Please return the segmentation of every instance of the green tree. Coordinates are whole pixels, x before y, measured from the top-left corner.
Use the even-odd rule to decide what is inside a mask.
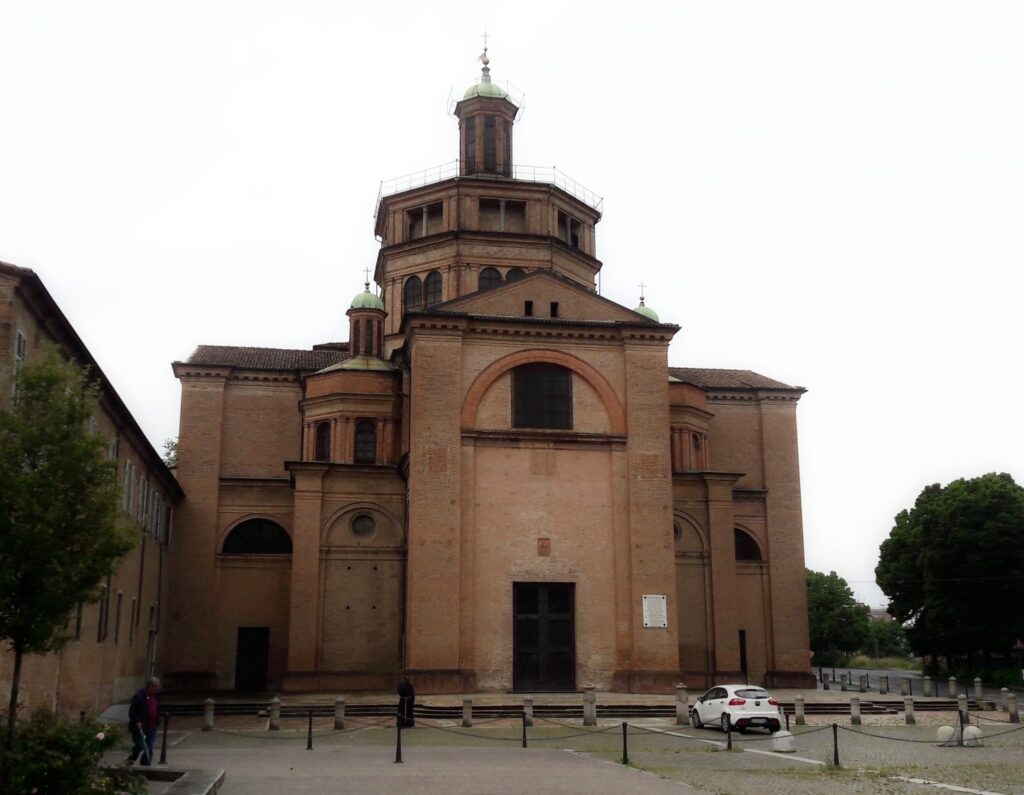
[[[167,438],[163,443],[164,454],[162,458],[166,466],[173,469],[177,466],[178,448],[178,439],[176,438]]]
[[[98,388],[81,368],[62,359],[52,348],[21,366],[15,378],[15,395],[9,408],[0,412],[0,634],[15,654],[7,719],[4,758],[13,751],[23,659],[26,654],[44,654],[60,648],[68,616],[78,603],[97,600],[101,580],[112,572],[118,559],[133,547],[132,532],[118,525],[116,464],[107,458],[107,440],[89,430],[90,420],[98,409]],[[5,764],[0,772],[0,789],[5,790],[10,768]]]
[[[889,536],[882,544],[875,578],[890,600],[888,611],[905,625],[913,651],[920,655],[945,656],[951,669],[957,658],[966,658],[972,667],[978,662],[988,668],[994,655],[1009,660],[1014,641],[1024,636],[1024,613],[1019,609],[1024,600],[1024,490],[1007,474],[988,474],[977,478],[956,480],[944,487],[935,484],[925,487],[911,509],[899,512]]]
[[[856,601],[847,582],[833,571],[826,574],[808,569],[806,573],[811,648],[814,653],[814,663],[821,665],[834,665],[840,656],[854,653],[863,647],[867,638],[870,612],[868,607]]]
[[[897,620],[871,620],[868,627],[868,636],[862,652],[875,657],[907,657],[910,651],[904,627]]]

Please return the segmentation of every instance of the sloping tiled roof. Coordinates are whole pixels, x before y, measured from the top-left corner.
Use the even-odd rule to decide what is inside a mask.
[[[691,384],[703,389],[724,389],[755,390],[776,389],[804,391],[802,387],[792,386],[748,370],[701,368],[687,368],[669,367],[669,374],[680,381]]]
[[[327,349],[305,350],[231,346],[199,345],[186,362],[189,364],[230,367],[241,369],[289,371],[293,370],[310,371],[320,370],[347,359],[347,351]]]

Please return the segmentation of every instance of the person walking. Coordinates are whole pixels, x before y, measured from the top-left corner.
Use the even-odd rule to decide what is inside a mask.
[[[153,677],[133,696],[129,709],[129,723],[133,744],[127,763],[133,763],[142,754],[141,764],[146,766],[151,765],[159,721],[160,695],[160,679]]]

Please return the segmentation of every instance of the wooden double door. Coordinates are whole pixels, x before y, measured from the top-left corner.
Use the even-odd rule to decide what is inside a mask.
[[[575,662],[574,585],[570,583],[514,583],[513,603],[514,611],[513,664],[513,688],[517,691],[575,691]]]

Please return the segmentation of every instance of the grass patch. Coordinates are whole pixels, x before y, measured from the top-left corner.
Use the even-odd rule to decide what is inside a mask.
[[[909,659],[897,657],[885,657],[875,658],[864,655],[857,655],[849,660],[847,667],[867,669],[890,669],[920,672],[922,668],[921,661],[917,659]]]

